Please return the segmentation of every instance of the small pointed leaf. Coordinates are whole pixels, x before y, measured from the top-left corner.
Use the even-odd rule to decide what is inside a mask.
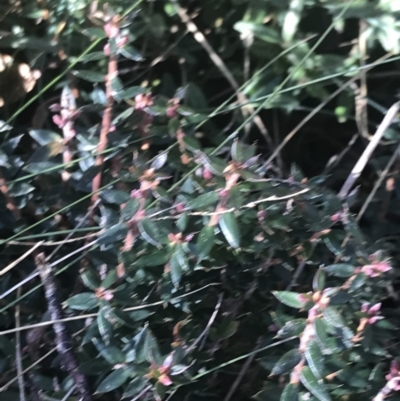
[[[321,379],[323,376],[324,362],[324,358],[318,345],[316,340],[312,338],[307,344],[304,354],[308,364],[312,372],[317,379]]]
[[[301,382],[318,400],[323,401],[332,401],[328,393],[327,389],[325,385],[322,381],[318,381],[308,366],[304,366],[300,373],[300,378]]]
[[[338,277],[346,278],[351,276],[354,274],[355,268],[355,267],[349,264],[346,264],[342,263],[340,264],[335,264],[327,266],[326,266],[322,269],[327,272],[329,274]]]
[[[106,393],[114,390],[118,388],[124,384],[130,376],[130,372],[126,369],[122,368],[113,371],[101,382],[96,391],[98,393]]]
[[[219,224],[222,232],[230,246],[237,249],[240,245],[240,233],[238,225],[234,213],[228,212],[229,213],[224,213],[220,216],[219,220]]]
[[[299,293],[288,291],[273,291],[273,295],[281,302],[288,306],[295,308],[302,308],[306,305],[307,301],[307,299],[305,299],[304,295]]]
[[[283,355],[275,365],[271,373],[271,376],[279,375],[284,374],[288,372],[294,368],[301,360],[302,356],[299,350],[297,349],[292,349]]]

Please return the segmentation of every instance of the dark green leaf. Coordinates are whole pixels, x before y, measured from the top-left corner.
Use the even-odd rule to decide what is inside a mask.
[[[143,59],[142,55],[139,52],[139,51],[132,46],[128,45],[125,45],[125,46],[119,49],[120,54],[129,59],[135,61],[142,61]]]
[[[304,366],[300,373],[300,378],[301,382],[318,400],[323,401],[330,401],[331,399],[329,395],[325,385],[322,381],[318,381],[316,377],[313,374],[311,370],[308,366]]]
[[[214,244],[215,236],[215,231],[214,227],[206,225],[202,229],[197,237],[196,248],[200,259],[207,258]]]
[[[324,358],[321,352],[316,340],[311,339],[307,344],[304,354],[307,361],[309,367],[314,375],[318,379],[322,379],[324,375],[323,368],[324,370]]]
[[[94,83],[103,82],[105,78],[105,75],[96,71],[88,70],[81,70],[77,71],[74,71],[73,74],[79,78]]]
[[[227,212],[220,215],[219,220],[219,225],[221,230],[230,246],[237,249],[240,245],[240,233],[236,218],[233,212]]]
[[[324,347],[327,341],[327,337],[326,328],[324,323],[322,319],[317,317],[317,318],[314,319],[314,324],[316,335],[316,339],[321,347]]]
[[[77,294],[70,298],[66,301],[67,306],[71,308],[71,309],[82,310],[89,310],[95,308],[98,304],[98,300],[93,293],[85,292],[83,293]]]
[[[284,325],[278,332],[277,337],[281,338],[285,338],[300,335],[304,330],[306,323],[306,319],[294,319],[287,322]]]
[[[120,241],[126,237],[128,230],[127,226],[125,224],[119,223],[109,228],[98,237],[97,243],[101,245],[104,244],[104,245]]]
[[[137,95],[142,94],[146,92],[146,89],[142,87],[138,86],[134,86],[132,87],[128,87],[124,89],[120,96],[121,96],[122,99],[131,99],[136,97]]]
[[[175,287],[178,287],[182,274],[182,267],[180,259],[180,255],[179,255],[175,252],[174,252],[171,257],[169,264],[171,276],[172,281]]]
[[[153,221],[147,218],[144,218],[138,222],[138,226],[140,233],[145,240],[151,244],[157,247],[161,247],[161,238],[160,233]]]
[[[347,264],[335,264],[323,267],[323,270],[327,272],[328,274],[333,275],[337,277],[347,278],[353,275],[355,270],[354,266]]]
[[[99,385],[96,391],[98,393],[106,393],[114,390],[118,388],[124,384],[128,379],[130,376],[130,372],[126,369],[122,368],[114,371],[107,376]]]
[[[92,341],[95,346],[102,357],[108,362],[112,365],[123,364],[125,361],[125,356],[123,352],[118,348],[110,345],[108,346],[103,343],[96,338],[93,338]]]
[[[325,272],[320,268],[321,269],[318,269],[313,279],[313,290],[316,291],[321,291],[325,288],[326,276]]]
[[[101,283],[100,278],[96,271],[94,269],[90,268],[86,268],[81,274],[81,278],[85,286],[89,288],[94,291],[98,288],[99,288]]]
[[[298,385],[290,383],[287,383],[281,395],[280,400],[281,401],[298,401]]]
[[[105,56],[104,52],[100,51],[97,51],[87,54],[80,58],[80,62],[85,63],[93,61],[101,60],[105,58]]]
[[[130,398],[135,396],[141,392],[145,387],[147,384],[147,382],[143,377],[137,376],[129,383],[124,393],[123,398]]]
[[[111,79],[111,83],[112,95],[116,101],[121,101],[122,99],[122,95],[124,90],[123,85],[121,81],[118,77],[113,77],[115,78]]]
[[[162,168],[165,164],[168,158],[168,153],[166,152],[162,152],[155,158],[151,165],[151,168],[158,170]]]
[[[55,142],[60,142],[62,139],[60,135],[52,131],[43,129],[32,129],[34,130],[29,130],[29,135],[37,142],[42,146],[44,146],[50,143]]]
[[[234,24],[234,29],[244,35],[249,35],[249,34],[266,42],[276,44],[281,43],[282,40],[278,32],[274,29],[261,24],[257,24],[250,22],[241,21]]]
[[[130,199],[125,205],[123,209],[121,211],[121,216],[122,220],[127,221],[131,220],[134,215],[135,217],[135,215],[139,209],[140,205],[138,200],[136,199]]]
[[[104,309],[106,308],[101,308],[98,313],[97,317],[97,321],[98,329],[102,337],[102,338],[107,345],[109,344],[112,336],[113,330],[113,325],[109,322],[105,316],[105,312]]]
[[[302,308],[306,305],[307,301],[303,294],[287,291],[273,291],[273,295],[281,302],[288,306],[295,308]]]
[[[223,340],[228,338],[232,336],[236,333],[238,328],[239,322],[235,321],[233,321],[229,318],[225,318],[218,328],[211,330],[210,336],[212,340]]]
[[[323,311],[323,316],[326,322],[331,325],[335,327],[341,328],[346,326],[346,325],[342,317],[335,307],[327,306]]]
[[[271,373],[271,376],[284,374],[290,371],[301,361],[302,357],[301,352],[297,349],[293,349],[284,354],[275,365]]]
[[[218,193],[216,192],[207,192],[209,193],[202,194],[198,196],[193,200],[188,203],[187,208],[189,209],[200,210],[204,211],[207,207],[211,206],[216,205],[220,198]]]
[[[130,198],[129,194],[123,191],[119,190],[103,190],[99,195],[100,198],[107,203],[113,204],[120,205],[129,201],[131,199]]]

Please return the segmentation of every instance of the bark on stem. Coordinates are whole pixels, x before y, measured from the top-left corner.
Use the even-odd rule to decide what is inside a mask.
[[[111,83],[113,78],[118,77],[117,55],[113,53],[109,56],[108,71],[105,81],[106,85],[106,97],[107,101],[103,116],[98,147],[97,148],[96,166],[101,167],[104,161],[104,157],[103,152],[105,151],[107,144],[107,137],[111,127],[112,115],[112,111],[114,100]],[[101,173],[101,169],[94,178],[92,182],[92,204],[97,201],[98,197],[98,191],[100,187],[101,183],[102,171]]]
[[[61,321],[64,317],[59,297],[59,292],[57,284],[51,268],[46,261],[45,256],[42,252],[34,258],[42,281],[49,310],[53,322],[53,327],[56,337],[56,342],[57,348],[61,361],[61,368],[69,373],[74,382],[76,387],[76,391],[79,396],[81,401],[92,401],[91,392],[85,376],[79,372],[79,365],[73,350],[73,345],[72,338],[63,321]]]

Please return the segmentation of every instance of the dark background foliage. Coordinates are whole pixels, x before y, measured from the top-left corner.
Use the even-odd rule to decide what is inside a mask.
[[[0,400],[39,399],[78,400],[73,375],[63,369],[65,364],[50,322],[54,320],[37,269],[37,254],[43,252],[54,272],[66,327],[73,337],[73,349],[94,400],[309,400],[372,400],[397,373],[398,286],[397,275],[399,233],[398,118],[394,119],[356,184],[357,190],[343,200],[337,194],[389,109],[399,98],[400,10],[396,1],[232,0],[111,2],[7,0],[0,3],[0,114],[1,246],[0,285]]]

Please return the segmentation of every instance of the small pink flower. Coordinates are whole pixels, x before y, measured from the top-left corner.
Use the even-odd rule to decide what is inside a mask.
[[[177,108],[174,106],[170,107],[168,107],[166,111],[166,113],[167,117],[171,118],[176,117],[177,113]]]
[[[65,127],[66,121],[59,115],[54,115],[52,119],[53,119],[54,124],[58,126],[61,129]]]
[[[119,34],[119,27],[113,23],[111,22],[109,22],[104,25],[104,30],[108,38],[116,38]]]
[[[264,210],[260,210],[257,214],[257,215],[259,222],[260,222],[264,221],[267,216],[267,212]]]
[[[385,377],[388,381],[400,375],[400,367],[399,363],[395,360],[394,359],[391,363],[390,367],[390,371],[388,375]]]
[[[141,199],[143,196],[143,194],[141,190],[139,189],[134,189],[136,190],[132,190],[130,196],[133,199]]]
[[[337,212],[339,213],[336,213],[331,216],[330,217],[331,222],[336,222],[340,221],[342,217],[342,213],[341,212]]]
[[[179,203],[174,207],[176,207],[176,211],[179,213],[183,213],[184,211],[185,206],[184,203],[181,202]]]
[[[126,35],[122,36],[120,36],[117,40],[117,45],[120,49],[121,48],[126,45],[126,44],[128,41],[128,36]]]
[[[381,303],[376,303],[378,304],[375,304],[369,308],[368,313],[370,316],[374,316],[379,312],[381,307]]]
[[[106,56],[110,56],[111,52],[111,48],[109,43],[108,43],[104,46],[103,51]]]
[[[272,324],[268,326],[268,331],[271,332],[276,332],[280,329],[279,328],[277,325],[273,324]]]
[[[369,306],[370,304],[366,302],[364,303],[363,303],[361,308],[361,312],[366,313],[368,312]]]
[[[361,271],[368,276],[372,278],[378,277],[382,274],[387,272],[391,270],[391,266],[386,262],[375,262],[375,263],[367,265],[365,265],[361,267]]]
[[[203,177],[205,180],[209,180],[212,179],[212,175],[211,171],[205,168],[203,171]]]

